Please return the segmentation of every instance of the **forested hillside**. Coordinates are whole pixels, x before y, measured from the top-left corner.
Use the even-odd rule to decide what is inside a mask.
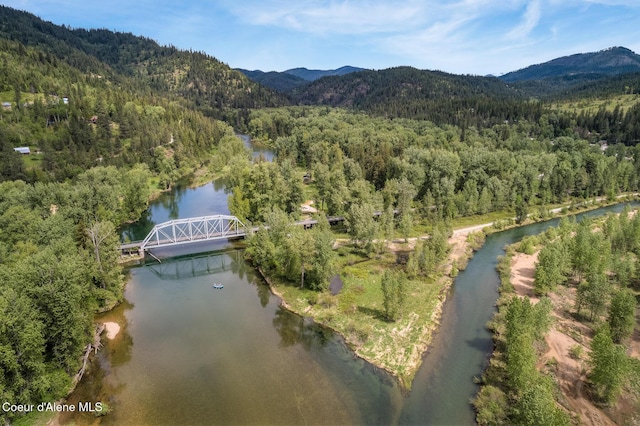
[[[499,77],[504,82],[513,82],[527,80],[543,80],[547,78],[573,76],[577,78],[588,78],[589,74],[600,78],[604,75],[615,75],[636,72],[640,71],[640,55],[624,47],[614,47],[600,51],[589,53],[580,53],[555,59],[541,64],[532,65],[521,70],[510,72]]]
[[[46,22],[31,14],[0,6],[0,37],[19,42],[46,52],[87,74],[95,74],[111,79],[115,79],[126,88],[141,93],[163,96],[180,96],[205,114],[219,118],[229,118],[224,115],[232,109],[251,108],[282,105],[287,102],[283,97],[251,81],[238,71],[233,70],[213,57],[197,52],[182,51],[170,46],[161,46],[151,39],[102,29],[72,29]]]
[[[265,72],[258,70],[251,71],[242,69],[238,69],[250,79],[265,86],[285,94],[320,78],[330,76],[340,76],[364,70],[365,69],[349,66],[345,66],[334,70],[310,70],[306,68],[295,68],[280,72],[273,71]]]
[[[455,75],[433,71],[424,71],[409,67],[399,67],[378,71],[365,71],[338,77],[329,77],[318,80],[298,92],[294,91],[293,99],[298,103],[308,105],[323,105],[356,108],[379,116],[409,118],[426,120],[441,124],[484,127],[514,119],[524,119],[535,120],[541,116],[541,104],[526,102],[520,93],[495,78]]]
[[[308,84],[308,81],[300,77],[282,72],[271,71],[269,72],[265,72],[258,70],[251,71],[242,69],[237,69],[253,81],[267,87],[282,93],[285,93],[295,88]]]
[[[615,47],[597,52],[573,55],[556,59],[542,64],[533,65],[518,71],[511,72],[499,77],[503,81],[517,88],[530,96],[541,98],[564,99],[569,98],[576,99],[597,96],[601,97],[624,93],[637,93],[640,89],[638,83],[638,73],[640,69],[640,56],[626,48]]]
[[[0,110],[1,180],[21,179],[35,181],[61,180],[73,177],[88,168],[98,165],[112,165],[124,167],[143,162],[160,174],[165,162],[194,162],[215,147],[225,135],[232,134],[232,129],[224,123],[208,119],[201,113],[186,107],[179,102],[122,89],[117,77],[113,80],[102,75],[86,74],[38,48],[26,47],[22,43],[0,40],[0,96],[10,105]],[[25,163],[12,147],[31,146],[36,162]],[[167,186],[178,176],[167,181]]]

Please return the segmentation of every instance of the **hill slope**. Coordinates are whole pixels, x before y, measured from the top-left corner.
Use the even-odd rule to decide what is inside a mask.
[[[258,70],[253,70],[253,71],[242,69],[236,69],[246,75],[251,80],[262,85],[282,93],[288,92],[295,88],[308,84],[308,81],[300,77],[284,72],[277,72],[275,71],[265,72]]]
[[[625,47],[613,47],[597,52],[576,54],[559,58],[540,64],[532,65],[517,71],[511,72],[499,77],[502,81],[509,82],[528,80],[539,80],[549,78],[589,75],[597,79],[607,76],[640,71],[640,56]]]
[[[296,76],[303,79],[307,81],[314,81],[321,78],[329,76],[340,76],[345,75],[356,72],[363,71],[366,69],[356,67],[348,66],[344,66],[334,70],[310,70],[306,68],[297,68],[291,69],[284,71],[284,73]]]
[[[349,66],[345,66],[334,70],[309,70],[306,68],[296,68],[287,70],[283,72],[265,72],[258,70],[251,71],[242,69],[237,69],[250,79],[260,84],[282,93],[287,93],[318,79],[329,76],[340,76],[364,70],[365,69]]]
[[[182,51],[170,46],[161,46],[151,39],[102,29],[93,30],[71,29],[44,21],[34,15],[0,5],[0,38],[19,42],[26,46],[36,47],[66,62],[84,72],[95,73],[123,82],[127,79],[138,90],[152,91],[159,95],[178,96],[186,99],[209,115],[222,117],[224,108],[250,108],[285,105],[285,98],[251,81],[241,73],[232,69],[216,59],[203,53]]]
[[[176,178],[177,168],[184,172],[190,167],[200,167],[212,160],[210,154],[233,133],[231,126],[207,117],[221,118],[240,128],[248,108],[286,104],[285,98],[249,80],[245,76],[213,58],[202,53],[181,51],[173,47],[164,47],[147,38],[103,30],[72,30],[43,21],[31,14],[0,6],[0,101],[7,104],[0,111],[0,180],[23,179],[29,181],[64,180],[96,165],[125,167],[144,162],[168,187]],[[42,152],[24,160],[16,156],[13,147],[29,145],[33,152]]]
[[[496,78],[447,74],[443,72],[419,70],[411,67],[399,67],[376,71],[364,71],[343,76],[329,77],[317,80],[308,85],[294,91],[292,97],[295,102],[306,105],[323,105],[354,108],[389,117],[399,117],[431,120],[436,123],[459,124],[466,124],[474,123],[483,126],[513,118],[538,114],[538,106],[525,103],[523,94]]]

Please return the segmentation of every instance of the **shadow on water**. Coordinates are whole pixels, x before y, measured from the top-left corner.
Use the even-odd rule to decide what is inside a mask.
[[[66,403],[78,407],[80,403],[90,402],[94,405],[98,402],[105,403],[110,406],[117,402],[115,396],[121,393],[126,387],[127,383],[117,383],[110,379],[113,370],[125,365],[131,361],[134,344],[133,338],[129,331],[129,324],[126,320],[127,313],[133,310],[135,305],[126,300],[111,311],[99,315],[95,318],[95,322],[116,322],[120,328],[119,332],[112,340],[108,340],[103,334],[102,340],[103,346],[99,352],[91,359],[87,371],[72,394],[67,398]],[[61,424],[95,424],[96,416],[92,412],[80,413],[63,412],[59,419]]]
[[[283,308],[279,308],[275,313],[272,322],[275,329],[279,334],[281,339],[280,344],[281,347],[287,347],[299,344],[308,352],[315,345],[325,346],[336,334],[328,329],[319,326],[312,321],[291,313]]]

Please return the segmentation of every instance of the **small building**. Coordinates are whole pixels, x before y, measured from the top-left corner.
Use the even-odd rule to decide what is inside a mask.
[[[68,97],[64,97],[62,98],[64,105],[65,103],[65,105],[69,103],[69,99]]]
[[[31,154],[30,148],[28,147],[17,147],[13,150],[19,153],[24,155],[28,155]]]
[[[9,102],[2,102],[2,108],[6,110],[11,110],[12,106],[13,105]]]

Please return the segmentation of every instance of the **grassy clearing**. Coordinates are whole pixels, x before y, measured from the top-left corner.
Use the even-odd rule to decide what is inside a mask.
[[[437,325],[445,289],[451,281],[439,274],[431,277],[421,277],[408,281],[409,296],[400,319],[395,322],[388,322],[384,317],[383,297],[381,287],[381,277],[385,270],[398,268],[395,254],[390,252],[374,258],[369,258],[351,247],[342,247],[338,249],[339,259],[339,271],[344,283],[342,291],[336,296],[332,296],[328,293],[318,293],[289,284],[272,281],[272,287],[286,302],[287,307],[293,311],[305,316],[309,316],[340,333],[357,355],[390,372],[398,378],[402,386],[409,388],[423,354]]]
[[[508,210],[500,211],[491,212],[486,214],[462,217],[458,217],[452,220],[452,226],[454,229],[467,227],[513,218],[515,215],[514,211]]]
[[[31,155],[22,155],[23,163],[26,169],[29,170],[38,169],[42,169],[42,165],[44,158],[44,154],[40,153],[41,154],[32,153],[36,150],[34,148],[30,148],[33,150]]]
[[[20,99],[22,103],[29,103],[34,102],[37,97],[42,101],[45,102],[47,98],[46,94],[40,93],[20,92]],[[15,102],[15,91],[11,90],[9,91],[0,91],[0,102],[11,102],[13,105]]]
[[[640,101],[640,95],[636,94],[628,94],[608,98],[598,99],[584,99],[577,101],[568,101],[557,103],[552,105],[552,108],[564,112],[575,112],[579,114],[583,112],[592,114],[595,113],[603,106],[609,111],[613,111],[617,105],[624,111],[631,107]]]

